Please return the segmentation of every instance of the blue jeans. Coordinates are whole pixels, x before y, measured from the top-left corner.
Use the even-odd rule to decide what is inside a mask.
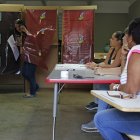
[[[104,110],[110,108],[110,105],[109,105],[105,102],[97,98],[95,98],[95,102],[98,104],[98,108],[97,112],[102,111],[100,110]],[[94,90],[109,90],[109,84],[96,84],[94,85],[93,86]]]
[[[105,140],[127,140],[127,139],[123,134],[140,135],[140,113],[128,112],[123,112],[118,110],[114,108],[110,109],[108,109],[103,111],[97,112],[94,118],[94,122],[97,128],[102,136]]]
[[[31,95],[35,95],[36,93],[36,92],[38,85],[36,82],[35,73],[36,69],[36,65],[26,62],[24,62],[22,68],[22,74],[25,79],[29,82],[30,86],[30,93]]]

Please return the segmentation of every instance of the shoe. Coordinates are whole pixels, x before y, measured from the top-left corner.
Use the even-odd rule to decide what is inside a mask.
[[[14,74],[18,75],[22,72],[19,70]]]
[[[81,129],[82,131],[90,133],[95,132],[99,132],[97,128],[95,126],[93,122],[91,120],[91,122],[84,124],[81,125]]]
[[[92,102],[90,103],[86,106],[85,107],[86,109],[90,111],[97,110],[98,108],[98,104],[94,103],[96,102]]]
[[[25,98],[32,98],[36,96],[34,95],[27,94],[29,95],[26,94],[22,96]]]

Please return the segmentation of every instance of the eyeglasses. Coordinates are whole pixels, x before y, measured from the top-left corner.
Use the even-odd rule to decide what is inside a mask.
[[[112,95],[108,92],[110,91],[107,91],[108,96],[122,99],[133,99],[137,97],[136,94],[132,94],[124,95],[123,94],[118,92],[118,95]]]

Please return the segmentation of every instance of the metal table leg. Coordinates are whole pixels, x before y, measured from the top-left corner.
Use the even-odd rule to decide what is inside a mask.
[[[58,91],[58,83],[55,83],[54,88],[54,95],[53,108],[53,133],[52,140],[55,140],[55,134],[56,120],[57,107],[57,103]]]

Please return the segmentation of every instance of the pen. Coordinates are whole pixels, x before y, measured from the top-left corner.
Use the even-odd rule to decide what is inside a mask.
[[[121,98],[122,100],[123,95],[122,94],[116,95],[111,95],[110,96],[109,91],[107,91],[108,96],[112,97]]]
[[[95,78],[93,77],[82,77],[84,78],[88,78],[86,79],[91,78]]]
[[[110,95],[108,91],[107,90],[107,94],[111,97],[114,97],[122,99],[127,99],[125,98],[130,99],[135,98],[132,96],[128,95],[124,96],[123,94],[119,93],[118,94],[120,95]]]

